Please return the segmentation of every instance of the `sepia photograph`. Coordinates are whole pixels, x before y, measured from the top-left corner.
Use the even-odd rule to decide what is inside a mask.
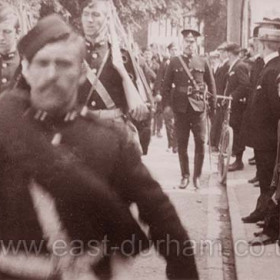
[[[280,239],[280,0],[0,0],[0,280],[279,280]]]

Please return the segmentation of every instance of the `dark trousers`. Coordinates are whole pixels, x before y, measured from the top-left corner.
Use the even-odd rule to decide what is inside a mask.
[[[243,111],[241,110],[237,110],[239,111],[233,111],[230,118],[230,126],[232,127],[233,131],[233,146],[232,151],[234,155],[243,157],[242,156],[242,155],[245,149],[244,140],[243,142],[242,136],[241,129],[243,118]]]
[[[160,133],[161,130],[163,126],[163,114],[162,105],[161,103],[157,103],[156,110],[154,114],[153,131],[154,136],[156,133]]]
[[[190,107],[187,113],[175,113],[175,125],[177,137],[178,148],[178,152],[182,176],[190,175],[188,153],[187,151],[190,132],[191,131],[193,132],[195,144],[194,172],[194,177],[198,177],[201,175],[204,157],[205,149],[206,125],[206,116],[205,112],[196,112]]]
[[[164,121],[165,123],[167,136],[168,144],[168,148],[177,148],[177,139],[175,131],[174,119],[174,115],[173,112],[169,112],[167,113],[163,112]]]
[[[257,168],[257,172],[260,184],[260,195],[257,202],[256,210],[262,213],[266,212],[267,205],[269,201],[270,200],[274,190],[270,187],[273,174],[274,167],[276,158],[276,150],[265,150],[267,151],[253,150],[255,151],[255,155]]]
[[[215,115],[213,118],[211,130],[210,135],[211,142],[211,146],[219,148],[218,147],[219,143],[222,129],[222,125],[224,120],[224,109],[220,107],[218,107]]]

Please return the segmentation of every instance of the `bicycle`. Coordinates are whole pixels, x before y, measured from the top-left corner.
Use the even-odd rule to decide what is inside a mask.
[[[222,185],[226,185],[228,168],[230,162],[230,158],[232,153],[233,137],[233,131],[229,124],[231,109],[232,101],[232,97],[230,96],[217,95],[216,98],[219,99],[223,99],[223,101],[228,101],[227,104],[226,110],[223,123],[222,125],[222,129],[218,147],[219,151],[218,158],[218,169],[219,181]]]

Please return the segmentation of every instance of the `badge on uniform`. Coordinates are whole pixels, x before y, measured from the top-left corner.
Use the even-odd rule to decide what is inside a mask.
[[[262,88],[261,85],[258,85],[256,89],[259,90],[263,89]]]

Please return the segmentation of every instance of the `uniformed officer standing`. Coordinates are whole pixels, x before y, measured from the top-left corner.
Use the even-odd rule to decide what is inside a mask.
[[[206,120],[205,86],[214,96],[216,95],[215,82],[210,68],[207,61],[196,54],[197,44],[197,38],[201,34],[194,30],[189,29],[181,31],[184,38],[183,43],[183,56],[174,57],[169,64],[164,81],[163,92],[163,103],[165,107],[165,111],[172,106],[175,116],[175,124],[178,142],[178,149],[182,178],[179,187],[186,188],[189,183],[190,170],[187,150],[190,130],[193,132],[195,141],[195,149],[194,168],[193,181],[195,187],[199,187],[199,180],[202,170],[205,150]],[[210,108],[214,111],[215,103],[215,97],[210,98]]]
[[[22,72],[30,87],[29,91],[22,89],[5,94],[0,101],[0,140],[2,172],[0,177],[1,183],[0,240],[28,240],[35,236],[38,242],[43,237],[32,206],[32,202],[28,195],[30,177],[42,184],[43,193],[38,193],[39,202],[46,198],[45,191],[54,197],[55,203],[47,204],[52,209],[57,208],[63,219],[61,228],[70,235],[70,240],[97,241],[108,235],[110,249],[93,265],[95,273],[102,279],[111,279],[110,260],[116,254],[133,256],[146,248],[151,242],[166,260],[166,274],[169,279],[198,279],[193,248],[186,232],[182,225],[174,207],[158,183],[154,180],[141,160],[141,156],[134,144],[128,138],[125,124],[121,123],[117,126],[97,117],[81,116],[77,100],[79,85],[85,81],[85,72],[83,68],[83,60],[85,56],[84,40],[75,33],[56,14],[42,19],[19,43],[20,52],[23,56]],[[132,219],[129,208],[133,202],[138,206],[139,216],[144,223],[148,225],[151,241],[147,243],[147,237],[141,230],[136,221]],[[91,273],[91,258],[84,268],[84,263],[79,263],[78,267]],[[128,241],[131,247],[129,252],[124,249]],[[89,249],[87,242],[84,250],[86,257]],[[109,188],[101,185],[99,180],[108,184]],[[49,219],[44,211],[40,211],[44,218]],[[111,205],[111,197],[116,197],[115,203]],[[66,279],[78,279],[70,274]],[[94,181],[95,175],[98,180],[95,186]],[[48,225],[43,228],[48,232]],[[24,199],[20,200],[22,192]],[[35,204],[40,208],[40,202]],[[94,190],[98,196],[94,197]],[[8,220],[5,215],[10,215]]]
[[[19,34],[19,23],[18,16],[14,8],[7,4],[1,2],[0,5],[0,90],[1,92],[6,89],[9,85],[9,83],[13,77],[16,70],[20,62],[20,58],[16,48],[18,38]]]
[[[97,116],[103,119],[112,120],[123,121],[124,114],[128,113],[137,121],[144,119],[147,115],[148,111],[144,102],[133,103],[140,98],[138,92],[132,80],[135,78],[135,75],[131,60],[127,52],[119,49],[116,45],[118,39],[112,33],[111,29],[109,33],[109,26],[112,26],[112,15],[108,12],[110,9],[110,2],[105,0],[83,0],[81,6],[81,18],[82,26],[86,41],[87,53],[86,59],[87,79],[85,83],[81,86],[79,93],[80,104],[87,105],[90,114]],[[132,98],[127,97],[130,93]]]

